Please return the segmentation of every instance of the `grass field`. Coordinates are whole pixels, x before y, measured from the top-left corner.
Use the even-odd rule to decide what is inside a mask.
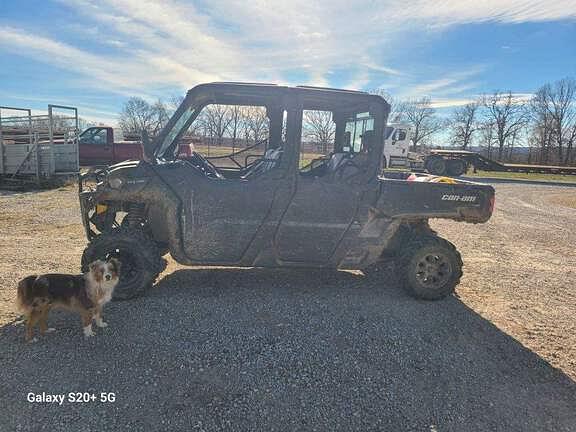
[[[209,158],[214,157],[226,156],[243,149],[243,147],[238,147],[234,148],[227,146],[217,146],[215,145],[211,146],[195,145],[195,150],[204,156]],[[299,163],[300,168],[308,164],[313,160],[322,157],[323,155],[318,153],[306,152],[301,155]],[[252,155],[261,157],[263,153],[263,148],[258,147],[240,154],[235,159],[242,164],[244,163],[244,158],[249,155]],[[218,167],[232,167],[235,165],[228,159],[220,159],[222,160],[211,161]],[[253,162],[256,158],[250,158],[248,162]]]
[[[531,173],[500,172],[494,171],[484,171],[478,170],[475,174],[471,169],[466,175],[472,177],[483,177],[504,178],[524,180],[529,180],[548,181],[576,183],[576,176],[570,175]],[[206,157],[214,157],[225,156],[243,149],[243,147],[238,147],[234,148],[227,146],[220,146],[214,145],[210,146],[196,145],[194,149]],[[301,155],[299,166],[302,168],[313,160],[321,157],[322,154],[308,152]],[[236,160],[242,164],[244,163],[244,159],[247,155],[262,156],[263,152],[263,147],[252,149],[236,157]],[[212,161],[217,167],[233,167],[234,165],[229,159],[220,159],[222,160]],[[255,158],[250,158],[249,162],[255,161]]]
[[[574,175],[546,174],[538,173],[524,173],[508,172],[486,171],[479,170],[475,173],[471,170],[465,175],[472,177],[485,177],[502,178],[530,180],[555,181],[576,183],[576,176]]]
[[[210,146],[198,145],[194,146],[195,151],[201,154],[206,157],[212,157],[225,156],[230,154],[234,152],[238,152],[245,147],[238,147],[234,148],[227,146],[220,146],[214,145]],[[255,150],[246,152],[246,154],[261,153],[258,149],[253,149]]]

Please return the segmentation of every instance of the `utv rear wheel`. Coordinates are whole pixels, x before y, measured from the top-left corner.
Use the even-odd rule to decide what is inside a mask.
[[[84,251],[82,258],[82,271],[86,272],[90,263],[99,259],[104,260],[113,257],[117,258],[121,264],[119,282],[114,291],[113,300],[123,300],[137,297],[153,284],[159,273],[164,270],[166,263],[161,257],[160,253],[154,241],[147,236],[143,231],[126,227],[121,227],[101,234],[94,238]]]
[[[419,299],[434,300],[441,299],[453,293],[462,275],[462,262],[461,257],[455,246],[446,240],[436,236],[429,235],[413,239],[402,248],[398,262],[400,277],[403,286],[410,295]]]

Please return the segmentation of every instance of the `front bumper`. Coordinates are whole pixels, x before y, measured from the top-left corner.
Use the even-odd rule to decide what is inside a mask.
[[[80,209],[82,221],[87,239],[90,241],[97,235],[91,228],[90,223],[90,212],[96,209],[97,199],[97,188],[102,185],[105,180],[108,173],[107,168],[95,167],[84,173],[80,173],[78,180],[78,189]]]

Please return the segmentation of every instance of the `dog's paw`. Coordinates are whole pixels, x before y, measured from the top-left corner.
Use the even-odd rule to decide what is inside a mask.
[[[27,343],[34,343],[38,341],[39,340],[35,337],[33,338],[32,338],[28,340],[27,339]]]
[[[48,328],[46,331],[46,333],[51,333],[56,331],[56,329],[54,328]]]
[[[95,334],[92,329],[91,327],[85,327],[84,330],[84,336],[87,337],[91,337],[95,336]]]
[[[105,322],[101,320],[97,321],[96,320],[96,325],[101,328],[103,328],[108,327],[108,323]]]

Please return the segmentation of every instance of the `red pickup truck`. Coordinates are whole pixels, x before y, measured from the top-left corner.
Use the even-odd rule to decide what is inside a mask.
[[[129,141],[121,140],[115,141],[114,133],[114,129],[110,127],[99,126],[88,128],[81,133],[79,137],[79,157],[81,165],[90,165],[105,164],[107,165],[126,160],[140,160],[143,156],[143,151],[141,141]],[[180,143],[178,158],[186,158],[191,156],[194,151],[194,147],[192,143]]]

